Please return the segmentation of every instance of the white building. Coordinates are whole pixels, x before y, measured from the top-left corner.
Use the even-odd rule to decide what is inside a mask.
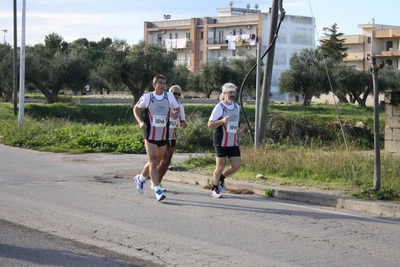
[[[163,45],[167,50],[177,54],[177,64],[186,65],[191,71],[196,72],[201,71],[201,65],[209,60],[239,57],[246,54],[256,56],[257,43],[261,43],[262,55],[269,46],[268,40],[271,14],[261,12],[256,4],[253,8],[248,4],[246,8],[237,8],[232,5],[227,8],[218,8],[218,17],[193,18],[181,20],[172,20],[144,22],[144,42],[157,42]],[[279,95],[278,85],[280,74],[290,68],[289,62],[291,55],[304,49],[315,49],[315,19],[311,17],[293,16],[286,14],[280,28],[275,48],[274,64],[271,83],[271,91],[274,100],[289,100],[289,95]]]

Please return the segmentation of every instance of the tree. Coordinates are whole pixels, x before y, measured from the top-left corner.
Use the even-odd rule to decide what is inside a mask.
[[[357,102],[359,106],[365,107],[367,98],[370,93],[372,89],[371,76],[369,72],[361,70],[358,70],[353,67],[349,66],[344,63],[335,65],[337,66],[334,69],[334,73],[333,77],[337,85],[337,90],[335,91],[336,95],[340,95],[344,96],[349,95],[351,104]]]
[[[146,43],[142,41],[135,45],[130,46],[123,40],[115,40],[113,44],[108,48],[106,49],[105,58],[102,63],[103,63],[98,69],[99,73],[112,88],[123,84],[128,87],[133,96],[135,104],[146,90],[152,90],[152,79],[157,74],[162,74],[167,77],[172,77],[173,73],[174,63],[176,59],[176,54],[167,52],[161,45]]]
[[[4,100],[8,102],[12,99],[13,89],[13,51],[10,45],[8,44],[0,44],[0,98],[4,98]]]
[[[68,48],[68,43],[65,41],[64,40],[62,36],[54,32],[46,36],[44,41],[46,49],[52,54],[54,54],[57,52],[62,52],[67,50]]]
[[[303,95],[303,105],[309,105],[313,96],[319,97],[322,93],[328,93],[330,88],[329,81],[326,76],[327,76],[325,65],[322,62],[323,58],[320,49],[303,49],[300,54],[293,54],[290,60],[290,69],[283,72],[280,77],[279,82],[279,89],[280,93],[289,93],[293,95]],[[327,70],[332,69],[333,63],[331,60],[326,60]]]
[[[202,67],[200,81],[200,86],[208,99],[214,91],[221,92],[222,85],[233,80],[234,76],[234,72],[227,64],[226,60],[222,60],[214,59],[216,60],[206,62]]]
[[[393,66],[387,66],[387,64],[384,68],[380,69],[379,73],[379,77],[378,84],[380,92],[382,92],[386,90],[398,90],[400,87],[400,71],[393,68]]]
[[[228,66],[233,70],[234,74],[231,81],[239,88],[242,84],[245,77],[252,68],[257,62],[257,58],[253,56],[246,55],[244,59],[231,59],[229,62]],[[243,91],[250,92],[248,93],[254,96],[255,96],[256,84],[256,69],[254,69],[248,78],[245,84],[244,85]]]
[[[324,57],[328,57],[333,59],[334,61],[339,63],[343,61],[347,56],[347,48],[343,47],[343,43],[346,41],[342,38],[341,37],[345,34],[341,33],[338,33],[338,28],[336,23],[335,23],[330,27],[325,27],[323,28],[325,36],[329,37],[330,38],[320,40],[321,46],[320,46],[323,52]]]
[[[186,66],[182,65],[177,65],[173,68],[171,77],[168,78],[168,83],[169,87],[175,84],[179,85],[182,89],[182,91],[187,91],[186,87],[187,87],[190,71],[191,70],[188,70]]]
[[[33,47],[26,47],[26,54],[25,65],[26,73],[25,77],[27,82],[33,84],[45,95],[47,103],[53,103],[57,101],[59,91],[63,89],[72,89],[75,94],[81,90],[86,82],[90,71],[90,56],[87,51],[80,49],[74,49],[74,48],[58,51],[53,46],[47,47],[40,44]]]

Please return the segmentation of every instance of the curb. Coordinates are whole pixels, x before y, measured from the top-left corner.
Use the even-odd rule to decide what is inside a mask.
[[[400,205],[398,204],[361,200],[346,197],[312,192],[291,190],[267,186],[253,182],[248,182],[233,180],[227,178],[226,180],[229,189],[245,189],[253,191],[255,195],[263,196],[266,189],[274,190],[273,198],[300,202],[324,206],[355,211],[392,218],[400,218]],[[175,182],[195,185],[204,187],[210,184],[212,177],[189,172],[182,172],[169,170],[164,177],[164,180]]]

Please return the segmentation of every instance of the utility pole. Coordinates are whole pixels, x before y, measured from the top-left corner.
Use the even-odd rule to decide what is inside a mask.
[[[13,54],[13,97],[14,115],[17,116],[18,112],[18,108],[17,104],[18,100],[18,74],[17,53],[17,5],[16,0],[13,0],[13,45],[14,49]]]
[[[267,55],[261,91],[260,112],[259,111],[260,116],[260,120],[258,122],[258,130],[259,128],[258,138],[259,142],[261,143],[265,140],[267,119],[270,94],[271,82],[272,73],[273,67],[275,46],[272,46]],[[274,39],[276,32],[278,20],[278,12],[279,2],[282,3],[282,0],[273,0],[272,3],[271,12],[269,13],[270,17],[270,24],[269,33],[268,44],[271,44]]]
[[[375,55],[373,55],[372,58],[371,70],[373,83],[374,99],[374,149],[375,153],[374,160],[374,190],[377,191],[380,189],[380,169],[381,165],[380,158],[380,146],[379,123],[379,96],[378,75],[378,71],[384,67],[384,62],[383,62],[377,66],[376,61]]]

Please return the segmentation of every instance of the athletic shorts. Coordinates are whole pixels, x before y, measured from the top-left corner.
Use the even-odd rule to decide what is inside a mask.
[[[158,146],[156,147],[159,147],[166,146],[168,142],[168,140],[153,140],[145,139],[150,143],[156,145]]]
[[[168,140],[168,144],[167,142],[168,147],[175,147],[176,145],[176,139],[172,139],[174,140]]]
[[[217,158],[218,157],[229,157],[227,158],[235,157],[239,157],[241,156],[239,146],[226,147],[216,146],[215,145],[215,150]]]

